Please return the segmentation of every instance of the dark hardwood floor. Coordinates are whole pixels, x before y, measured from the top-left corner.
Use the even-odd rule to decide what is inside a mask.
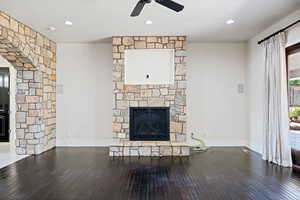
[[[242,148],[213,148],[205,153],[193,153],[191,157],[187,158],[110,158],[106,148],[57,148],[41,155],[29,157],[0,170],[0,199],[9,200],[63,200],[76,199],[80,200],[91,199],[95,200],[130,199],[169,199],[173,200],[180,199],[194,199],[201,200],[218,199],[222,200],[229,199],[243,200],[248,199],[268,199],[272,200],[293,199],[300,199],[300,175],[293,173],[291,169],[285,169],[263,162],[258,154],[251,152],[244,152]]]

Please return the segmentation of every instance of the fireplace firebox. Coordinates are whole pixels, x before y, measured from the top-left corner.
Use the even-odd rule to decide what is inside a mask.
[[[170,141],[170,114],[169,107],[130,107],[130,140],[133,141]]]

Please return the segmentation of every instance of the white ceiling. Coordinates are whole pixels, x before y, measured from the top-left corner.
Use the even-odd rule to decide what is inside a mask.
[[[153,2],[149,5],[146,5],[141,15],[136,18],[128,17],[138,0],[0,0],[0,10],[4,11],[16,18],[20,21],[32,27],[57,42],[76,42],[109,41],[110,36],[119,35],[187,35],[190,41],[242,41],[250,38],[268,26],[295,10],[300,8],[300,0],[175,0],[185,6],[184,12],[176,13]],[[73,27],[67,27],[64,23],[65,19],[73,22]],[[236,23],[228,26],[225,22],[229,19],[234,19]],[[145,25],[145,21],[149,19],[153,21],[153,25]],[[52,32],[46,29],[51,26],[56,27],[56,31]]]

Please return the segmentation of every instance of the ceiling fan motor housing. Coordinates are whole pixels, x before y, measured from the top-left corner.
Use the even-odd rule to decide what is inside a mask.
[[[153,0],[157,3],[161,5],[177,12],[181,12],[179,11],[183,10],[184,6],[175,2],[171,0]],[[145,5],[145,4],[149,4],[153,1],[151,0],[139,0],[135,7],[130,16],[135,17],[139,15],[140,15],[141,12]]]

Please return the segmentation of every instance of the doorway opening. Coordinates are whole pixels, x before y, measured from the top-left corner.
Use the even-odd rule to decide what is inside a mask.
[[[16,100],[16,94],[17,74],[17,70],[9,63],[2,57],[0,55],[0,168],[4,167],[27,156],[22,155],[17,155],[16,150],[16,107],[17,109]]]
[[[2,67],[4,68],[0,68],[0,142],[10,142],[10,94],[10,79],[9,68],[5,67],[6,68]]]
[[[2,147],[4,146],[9,149],[15,152],[16,146],[16,107],[17,109],[16,100],[16,94],[17,74],[17,70],[8,62],[0,55],[0,143]]]

